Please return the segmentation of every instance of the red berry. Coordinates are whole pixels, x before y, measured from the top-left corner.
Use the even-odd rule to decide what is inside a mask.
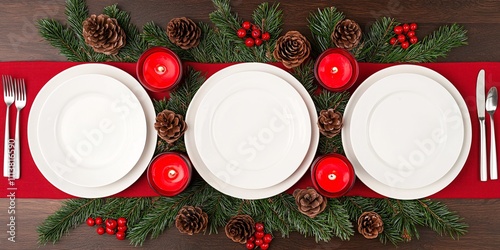
[[[127,223],[127,219],[123,217],[121,217],[117,219],[117,222],[118,226],[126,226]]]
[[[117,232],[116,234],[116,238],[119,240],[124,240],[126,238],[126,234],[123,232]]]
[[[260,246],[264,243],[262,239],[257,238],[255,241],[255,245],[258,246]]]
[[[255,228],[257,232],[260,232],[264,231],[264,224],[260,222],[256,223],[255,224]],[[257,238],[259,238],[258,236]]]
[[[248,38],[245,40],[245,44],[248,48],[249,47],[255,46],[254,45],[255,42],[253,38]]]
[[[411,23],[410,26],[410,30],[414,31],[414,29],[415,31],[418,27],[416,23]]]
[[[127,228],[128,230],[127,226],[118,226],[117,229],[119,232],[126,232]]]
[[[406,49],[409,47],[409,43],[406,41],[401,44],[401,48]]]
[[[410,31],[407,33],[407,37],[409,38],[417,36],[416,35],[415,31]]]
[[[415,35],[413,38],[412,36],[409,40],[410,43],[413,44],[417,43],[418,41],[418,39]]]
[[[104,222],[103,221],[101,217],[96,217],[95,219],[95,223],[96,225],[100,225]]]
[[[242,24],[242,28],[246,29],[247,30],[251,28],[252,24],[248,21],[244,21]]]
[[[105,233],[105,229],[101,226],[98,226],[96,230],[97,234],[102,235]]]
[[[248,242],[247,240],[246,247],[248,249],[254,249],[255,246],[253,242]]]
[[[402,34],[403,30],[403,27],[398,25],[399,26],[395,26],[394,29],[394,33],[397,34]]]
[[[263,238],[264,243],[269,243],[271,242],[273,238],[271,234],[265,234]]]
[[[241,28],[237,30],[237,36],[240,38],[244,38],[246,35],[246,30],[242,28]]]
[[[397,36],[397,38],[398,42],[402,43],[406,41],[406,39],[405,35],[400,34],[400,35]]]
[[[263,42],[262,39],[258,38],[255,38],[255,45],[258,46],[262,45]]]
[[[86,224],[89,226],[94,226],[95,222],[96,221],[92,218],[90,217],[86,220]]]
[[[390,39],[390,43],[391,45],[395,45],[397,42],[397,38],[394,37]]]
[[[258,239],[262,239],[264,237],[265,233],[262,231],[259,231],[255,232],[255,238]]]
[[[113,228],[106,227],[106,233],[110,235],[116,234],[115,233],[115,229],[111,229]]]
[[[258,29],[254,29],[256,30],[252,30],[251,34],[253,38],[259,38],[261,35],[261,31]]]
[[[409,25],[405,23],[404,25],[403,23],[402,29],[403,27],[403,32],[406,33],[410,30],[410,26]]]
[[[254,30],[259,30],[259,27],[255,25],[252,25],[251,29]]]
[[[264,243],[260,245],[260,248],[263,250],[265,250],[269,248],[269,244],[268,243]]]
[[[254,242],[255,240],[255,236],[251,236],[247,241],[248,242],[249,241],[250,242]]]
[[[264,32],[261,37],[263,41],[268,41],[270,38],[270,34],[268,32]]]
[[[117,227],[117,223],[116,220],[112,219],[106,219],[106,222],[105,223],[107,228],[115,229]]]

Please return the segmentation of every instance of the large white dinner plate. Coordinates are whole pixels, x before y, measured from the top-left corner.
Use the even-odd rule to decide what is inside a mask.
[[[125,189],[131,185],[140,177],[147,167],[153,155],[156,145],[157,136],[154,127],[155,117],[156,117],[153,105],[150,98],[139,82],[133,77],[124,71],[110,65],[89,63],[75,66],[63,71],[55,76],[47,82],[37,95],[31,108],[28,121],[28,142],[32,156],[39,170],[49,182],[62,191],[74,196],[88,198],[106,197],[117,193]],[[46,161],[40,149],[46,146],[41,144],[38,138],[38,125],[42,117],[40,116],[42,107],[49,96],[53,92],[62,84],[71,79],[86,74],[98,74],[112,77],[130,89],[139,101],[146,118],[146,142],[141,156],[133,168],[124,176],[120,179],[107,185],[99,187],[85,187],[74,184],[60,177],[51,167],[50,163]],[[94,178],[106,178],[106,176],[97,176]]]
[[[460,153],[463,144],[464,128],[459,106],[451,94],[439,83],[425,76],[411,73],[401,73],[387,76],[372,84],[363,94],[357,102],[353,110],[351,118],[350,135],[352,148],[363,168],[372,176],[379,181],[393,187],[411,189],[424,187],[442,178],[454,165]]]
[[[260,199],[269,197],[283,192],[296,183],[304,174],[308,169],[315,156],[319,138],[319,131],[316,125],[317,117],[315,106],[309,94],[300,82],[289,73],[272,65],[260,63],[241,63],[226,68],[211,76],[202,86],[198,91],[196,96],[205,96],[210,89],[204,86],[209,86],[211,81],[218,82],[229,76],[242,72],[264,72],[278,77],[284,80],[298,92],[306,106],[308,111],[308,120],[311,130],[311,138],[308,144],[308,150],[298,168],[286,179],[270,187],[259,189],[247,189],[228,184],[228,179],[231,178],[231,174],[237,173],[238,169],[229,164],[226,168],[227,172],[221,173],[217,176],[211,172],[205,164],[198,151],[196,144],[195,129],[190,128],[186,131],[185,138],[187,152],[194,166],[202,178],[209,184],[221,192],[231,196],[243,199]],[[198,98],[194,97],[188,109],[186,117],[186,121],[188,125],[196,123],[195,115],[200,108],[203,98]],[[254,79],[256,82],[260,79]]]
[[[40,150],[46,161],[54,172],[67,181],[76,185],[87,187],[96,187],[108,185],[122,178],[134,167],[143,152],[146,136],[146,122],[144,112],[138,100],[130,89],[117,80],[108,76],[96,74],[86,74],[72,78],[58,86],[46,99],[41,109],[37,127],[38,142],[43,146]],[[101,176],[106,178],[95,178]]]
[[[229,178],[223,178],[227,183],[237,187],[249,189],[260,189],[274,186],[289,177],[300,165],[309,147],[311,136],[311,125],[307,108],[302,98],[294,88],[284,79],[269,73],[256,71],[246,71],[232,74],[218,81],[208,81],[202,86],[209,91],[204,95],[194,97],[202,99],[198,111],[194,115],[195,124],[190,124],[194,134],[196,147],[203,161],[209,170],[216,176],[226,176],[228,164],[234,169]]]
[[[470,148],[472,135],[470,118],[466,103],[456,88],[444,77],[435,71],[421,66],[411,65],[398,65],[381,70],[370,76],[356,89],[346,107],[344,114],[344,126],[342,130],[342,140],[346,155],[353,165],[359,179],[374,191],[388,197],[400,199],[416,199],[429,196],[441,190],[454,180],[462,168],[467,158]],[[358,105],[362,100],[365,93],[376,84],[399,74],[419,75],[426,78],[418,78],[424,82],[430,83],[435,82],[442,86],[452,97],[459,109],[459,113],[453,113],[455,105],[447,103],[450,110],[431,110],[431,116],[445,115],[445,117],[439,117],[440,122],[436,123],[430,122],[430,128],[437,126],[435,137],[423,137],[416,148],[411,151],[410,155],[418,149],[422,152],[414,154],[420,156],[432,149],[436,151],[439,147],[436,142],[432,148],[428,140],[443,139],[442,135],[450,132],[460,138],[452,143],[458,144],[460,150],[452,166],[447,169],[441,170],[441,178],[431,177],[437,180],[424,185],[413,184],[415,188],[394,185],[394,180],[390,182],[383,178],[376,178],[367,171],[368,168],[372,173],[377,167],[384,172],[384,167],[377,166],[365,166],[368,162],[363,164],[360,160],[365,152],[355,151],[353,147],[353,128],[360,125],[354,123],[353,117]],[[392,112],[383,114],[379,117],[388,119],[387,126],[391,126],[389,122],[395,122],[402,126],[407,121],[395,121],[399,118],[404,119],[412,119],[400,113],[400,107],[393,103]],[[396,175],[391,177],[405,179],[404,175],[409,173],[404,171],[400,172],[395,171]],[[399,146],[412,148],[411,144],[416,142],[411,141],[400,142]],[[463,131],[453,132],[454,126],[461,127]],[[369,133],[372,128],[366,124],[365,130]],[[418,135],[420,127],[413,125],[409,126],[416,129]],[[420,95],[416,100],[421,101],[423,91],[419,91]],[[380,138],[369,138],[368,140],[380,141]],[[389,149],[379,149],[380,154]],[[382,122],[373,120],[374,125]],[[428,136],[429,128],[424,129]],[[449,163],[454,159],[444,160]],[[414,87],[409,87],[411,93]],[[430,110],[425,110],[417,112],[425,112]],[[458,145],[450,145],[451,148]],[[396,135],[397,130],[393,128]],[[460,139],[462,133],[464,138]],[[441,107],[442,103],[436,106]],[[383,131],[388,132],[384,127]],[[451,158],[455,158],[451,153]]]

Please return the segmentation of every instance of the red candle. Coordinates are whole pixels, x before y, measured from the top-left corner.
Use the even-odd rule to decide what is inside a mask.
[[[182,65],[180,59],[175,53],[168,49],[163,47],[153,47],[142,54],[137,65],[137,75],[143,86],[152,91],[157,92],[167,91],[173,89],[181,79],[182,73]]]
[[[354,183],[355,176],[353,168],[349,161],[343,156],[339,154],[330,154],[318,158],[313,165],[312,174],[312,178],[313,184],[318,191],[319,192],[328,197],[337,197],[341,196],[350,190],[350,189]]]
[[[191,177],[191,163],[184,155],[173,152],[167,152],[159,155],[153,159],[148,168],[148,180],[153,189],[161,195],[168,196],[173,196],[178,194],[184,190],[189,184]]]
[[[358,64],[354,57],[346,50],[338,48],[329,49],[322,53],[318,58],[315,65],[315,74],[316,78],[321,85],[327,89],[333,91],[342,91],[352,86],[356,80],[358,75]]]

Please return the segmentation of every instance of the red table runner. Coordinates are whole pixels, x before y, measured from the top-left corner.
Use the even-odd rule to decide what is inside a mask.
[[[472,123],[472,143],[469,156],[462,171],[452,183],[441,191],[431,196],[433,198],[500,198],[500,180],[483,182],[479,181],[479,131],[475,100],[475,91],[477,74],[480,69],[486,69],[486,85],[487,89],[500,83],[500,67],[500,63],[492,62],[465,62],[463,63],[432,63],[418,64],[435,70],[451,81],[462,95],[468,107]],[[21,179],[10,182],[7,178],[3,178],[0,182],[1,197],[8,197],[9,193],[16,191],[16,198],[70,198],[73,197],[59,190],[46,180],[35,165],[28,147],[27,136],[27,123],[30,109],[36,95],[46,82],[60,72],[79,63],[65,62],[0,62],[0,75],[11,75],[15,77],[24,78],[27,84],[27,106],[21,111],[20,122],[22,126],[20,131],[21,141]],[[123,197],[158,196],[149,186],[144,173],[133,185],[114,196]],[[391,66],[391,64],[360,63],[360,73],[357,84],[361,83],[370,75],[381,69]],[[205,73],[207,77],[221,69],[233,64],[220,64],[186,63],[190,66]],[[348,195],[357,195],[371,197],[381,197],[368,188],[358,179],[355,185]],[[135,63],[108,63],[119,68],[135,77]],[[312,186],[307,172],[302,179],[292,188]],[[0,107],[0,114],[2,118],[0,130],[3,134],[5,123],[4,118],[6,109],[6,105],[2,103]],[[14,135],[15,108],[11,107],[11,135]],[[0,148],[3,161],[3,149],[4,145],[2,140]]]

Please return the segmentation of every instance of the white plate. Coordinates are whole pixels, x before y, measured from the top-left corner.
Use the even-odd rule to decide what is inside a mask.
[[[296,183],[304,174],[309,169],[310,165],[314,158],[319,140],[319,132],[316,125],[317,119],[317,115],[314,103],[308,93],[300,82],[287,72],[272,65],[260,63],[241,63],[224,69],[211,76],[197,92],[196,96],[205,96],[209,89],[204,86],[210,81],[218,82],[227,77],[240,72],[254,71],[269,73],[282,79],[292,86],[298,92],[306,106],[309,114],[309,119],[311,130],[311,138],[307,152],[300,165],[287,179],[271,187],[259,189],[248,189],[242,188],[228,184],[226,180],[232,177],[229,176],[233,173],[234,168],[228,166],[226,173],[216,176],[208,169],[200,155],[196,146],[195,129],[189,129],[186,131],[185,138],[187,152],[194,166],[203,179],[213,187],[221,192],[231,196],[243,199],[260,199],[269,197],[283,192]],[[195,124],[195,115],[200,108],[202,100],[201,98],[194,98],[189,107],[187,112],[186,119],[187,124]]]
[[[202,87],[208,90],[204,96],[196,95],[196,99],[202,99],[197,112],[193,113],[195,122],[190,128],[194,133],[196,147],[203,161],[209,170],[216,176],[225,176],[227,166],[231,165],[232,171],[230,178],[224,180],[229,184],[237,187],[249,189],[260,189],[274,186],[289,177],[299,166],[308,150],[311,137],[311,125],[307,108],[302,98],[294,88],[282,78],[265,72],[253,71],[246,71],[232,74],[218,81],[207,80]]]
[[[350,135],[352,148],[363,168],[372,176],[379,181],[393,187],[411,189],[424,187],[440,179],[452,168],[460,153],[463,144],[464,130],[461,113],[457,103],[448,91],[439,83],[427,77],[417,74],[405,73],[387,76],[372,84],[361,96],[353,109],[351,120]]]
[[[139,82],[133,77],[127,73],[113,66],[101,64],[81,64],[63,71],[47,82],[37,95],[30,111],[28,122],[28,141],[31,153],[36,164],[40,171],[49,182],[62,191],[74,196],[88,198],[96,198],[109,196],[117,193],[125,189],[134,183],[141,175],[147,167],[153,155],[156,145],[157,134],[154,128],[154,124],[156,115],[150,98]],[[132,91],[140,103],[144,112],[146,118],[147,132],[146,142],[142,154],[136,164],[125,176],[113,183],[100,187],[85,187],[73,184],[62,178],[53,171],[49,163],[46,162],[40,149],[45,146],[38,141],[38,124],[41,118],[40,112],[46,100],[55,89],[70,79],[86,74],[98,74],[111,77],[119,81]],[[96,178],[105,178],[105,176],[99,176]]]
[[[146,124],[144,112],[137,98],[125,85],[111,77],[97,74],[87,74],[72,78],[58,86],[46,99],[40,111],[40,118],[37,127],[38,141],[42,146],[40,150],[46,161],[54,172],[67,181],[76,185],[87,187],[96,187],[108,185],[122,178],[135,166],[143,151],[146,138]]]
[[[373,190],[378,193],[388,197],[400,199],[416,199],[429,196],[441,190],[454,180],[462,168],[468,156],[470,148],[472,135],[471,128],[471,123],[468,110],[465,102],[456,88],[444,77],[438,73],[425,67],[413,65],[398,65],[381,70],[372,75],[363,82],[356,90],[353,94],[346,107],[344,114],[344,126],[342,130],[342,139],[346,155],[353,165],[360,180]],[[460,146],[460,152],[452,167],[442,177],[427,185],[416,188],[403,188],[391,186],[387,182],[383,182],[375,178],[367,172],[366,167],[360,162],[358,154],[354,151],[352,143],[353,141],[351,131],[355,125],[353,119],[353,113],[357,109],[357,105],[364,94],[369,90],[371,86],[385,78],[395,75],[407,73],[424,76],[440,84],[446,91],[450,93],[460,110],[460,114],[451,115],[446,118],[446,122],[452,122],[454,125],[463,127],[463,141],[458,139]],[[392,115],[399,115],[393,113]]]

